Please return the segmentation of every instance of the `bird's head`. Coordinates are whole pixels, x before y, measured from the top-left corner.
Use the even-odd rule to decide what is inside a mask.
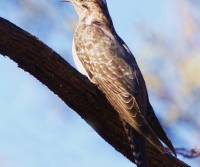
[[[100,12],[101,13],[106,9],[107,11],[107,5],[106,0],[64,0],[64,2],[71,2],[75,8],[76,11],[80,17],[81,17],[92,14]]]

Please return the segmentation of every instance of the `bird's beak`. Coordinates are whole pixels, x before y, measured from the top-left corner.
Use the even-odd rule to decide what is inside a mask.
[[[62,0],[62,2],[71,2],[71,0]]]

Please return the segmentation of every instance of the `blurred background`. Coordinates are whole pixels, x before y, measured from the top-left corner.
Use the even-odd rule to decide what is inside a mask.
[[[200,102],[200,0],[153,0],[149,1],[145,0],[125,0],[121,1],[111,0],[107,0],[109,9],[117,32],[125,41],[133,52],[144,75],[148,88],[151,101],[159,118],[176,147],[191,148],[200,148]],[[103,167],[101,166],[130,167],[134,166],[129,161],[116,151],[100,137],[73,111],[64,104],[60,99],[34,78],[17,67],[15,63],[7,58],[0,56],[0,157],[0,166],[3,167],[64,167],[68,166],[73,167]],[[37,37],[56,51],[73,65],[71,51],[72,35],[77,21],[77,17],[71,5],[57,0],[0,0],[0,16],[9,20]],[[187,159],[179,157],[194,167],[200,167],[200,158],[192,159]]]

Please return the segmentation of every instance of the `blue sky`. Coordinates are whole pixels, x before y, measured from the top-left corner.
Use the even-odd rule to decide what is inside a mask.
[[[7,58],[0,56],[0,75],[1,79],[0,84],[0,135],[1,139],[0,146],[0,161],[1,167],[42,167],[46,166],[53,167],[64,167],[68,166],[73,167],[88,167],[99,166],[131,167],[133,166],[129,161],[116,151],[108,144],[74,112],[65,105],[61,100],[38,81],[27,73],[18,68],[16,64]],[[27,8],[22,8],[17,0],[1,0],[0,5],[0,16],[9,20],[33,34],[62,55],[65,59],[73,64],[71,57],[71,45],[72,33],[67,23],[76,17],[72,7],[67,7],[67,4],[55,0],[51,2],[48,0],[36,1],[34,4],[41,6],[36,16],[35,10]],[[139,47],[142,43],[141,37],[136,27],[134,26],[144,22],[151,25],[158,31],[165,30],[173,23],[169,10],[173,9],[169,0],[154,0],[150,1],[140,0],[128,0],[120,1],[108,0],[108,4],[113,21],[117,31],[135,53],[136,57],[139,57]],[[46,19],[49,14],[51,19]],[[172,30],[168,31],[169,35]]]

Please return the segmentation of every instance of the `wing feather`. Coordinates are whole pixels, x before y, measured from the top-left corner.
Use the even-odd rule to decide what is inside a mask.
[[[83,46],[83,42],[85,46],[76,50],[80,51],[77,53],[79,57],[86,69],[90,74],[92,80],[104,93],[109,101],[115,109],[119,114],[121,118],[131,126],[139,133],[145,137],[151,144],[155,146],[159,151],[164,152],[164,149],[161,143],[155,133],[151,128],[143,115],[143,113],[140,109],[137,101],[135,97],[140,94],[140,87],[137,76],[142,76],[138,70],[136,62],[132,59],[128,62],[129,57],[127,57],[128,52],[121,46],[113,36],[104,31],[100,28],[96,26],[86,26],[83,33],[88,33],[85,36],[80,34],[76,36],[75,40],[78,45]],[[84,57],[87,57],[87,61],[89,58],[89,63],[84,63]]]

